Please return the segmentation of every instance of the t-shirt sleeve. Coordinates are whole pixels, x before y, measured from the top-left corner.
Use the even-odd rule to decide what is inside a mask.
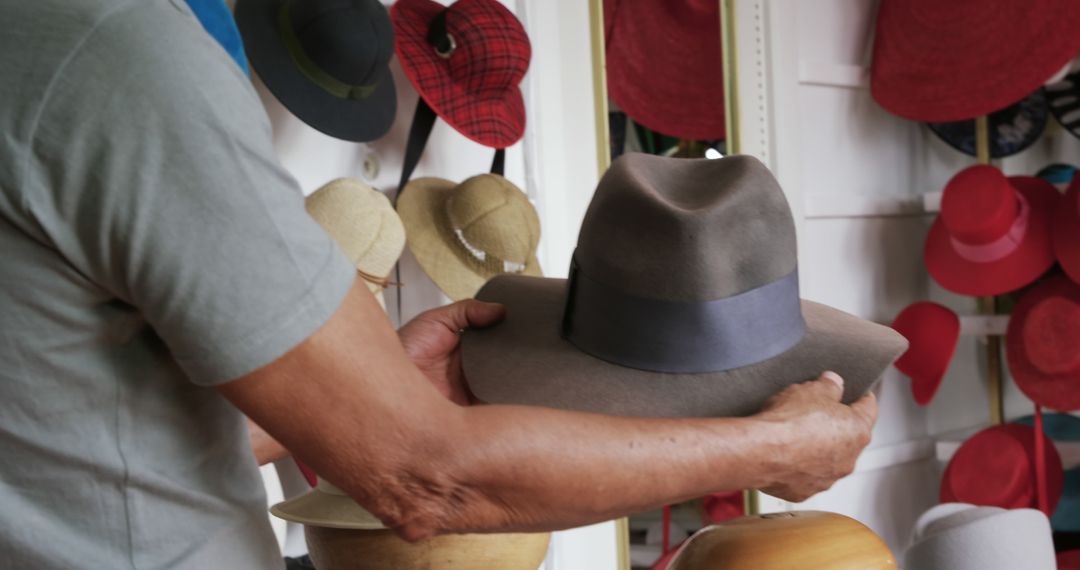
[[[274,156],[269,120],[248,80],[185,9],[169,0],[130,3],[101,21],[53,80],[35,134],[32,163],[37,180],[26,201],[47,235],[81,275],[114,298],[138,308],[194,383],[206,386],[228,381],[269,363],[314,333],[339,306],[357,274],[342,252],[304,210],[302,191]]]

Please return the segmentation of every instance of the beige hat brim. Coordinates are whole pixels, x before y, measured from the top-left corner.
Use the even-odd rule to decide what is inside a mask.
[[[628,416],[689,417],[745,416],[758,411],[767,399],[787,386],[815,378],[823,371],[834,370],[845,379],[844,402],[851,402],[871,389],[887,367],[907,348],[908,342],[894,330],[817,303],[803,300],[802,310],[808,329],[800,343],[776,357],[760,363],[720,372],[697,374],[665,374],[622,367],[588,355],[559,336],[567,280],[504,276],[491,280],[476,296],[480,300],[504,303],[507,310],[504,322],[486,329],[471,329],[463,335],[463,367],[471,391],[486,403],[534,405]]]
[[[407,245],[424,271],[447,296],[454,301],[471,298],[489,279],[501,274],[486,271],[466,261],[467,252],[457,245],[456,238],[444,213],[446,200],[457,184],[448,180],[429,177],[415,179],[407,184],[398,199],[397,209],[405,228]],[[543,273],[534,252],[526,262],[522,275],[539,276]]]
[[[311,526],[346,529],[374,530],[387,528],[373,515],[347,496],[327,493],[316,488],[301,495],[274,505],[270,510],[273,515],[285,520]]]

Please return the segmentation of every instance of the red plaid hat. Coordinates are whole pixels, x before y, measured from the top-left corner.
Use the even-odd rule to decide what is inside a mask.
[[[1073,0],[882,0],[879,6],[871,74],[871,94],[882,107],[899,116],[918,121],[943,122],[969,119],[996,111],[1019,101],[1037,89],[1080,52],[1080,2]]]
[[[431,0],[400,0],[390,9],[396,37],[396,53],[406,74],[424,101],[444,120],[463,135],[481,144],[495,148],[504,148],[518,141],[523,135],[525,127],[525,108],[519,85],[528,68],[531,56],[530,43],[522,25],[512,13],[496,0],[460,0],[447,8]]]

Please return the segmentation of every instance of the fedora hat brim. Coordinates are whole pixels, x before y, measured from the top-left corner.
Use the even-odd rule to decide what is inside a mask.
[[[1055,255],[1066,273],[1074,282],[1080,283],[1080,183],[1074,183],[1069,186],[1063,201],[1063,205],[1055,215],[1052,228]]]
[[[236,0],[235,17],[243,38],[248,58],[259,77],[274,96],[292,113],[313,128],[333,137],[354,142],[364,142],[376,140],[388,132],[394,120],[397,107],[397,98],[392,76],[388,67],[372,93],[364,99],[343,99],[328,93],[305,76],[296,66],[278,32],[278,15],[281,5],[280,0]]]
[[[446,201],[457,184],[448,180],[429,177],[411,180],[399,196],[397,208],[406,230],[406,240],[409,249],[427,275],[450,299],[457,300],[472,298],[487,281],[497,275],[467,260],[468,253],[457,244],[455,236],[447,218],[443,214]],[[526,262],[523,275],[538,276],[542,274],[540,264],[533,251]],[[539,234],[539,228],[534,228],[535,233]]]
[[[301,495],[274,505],[270,510],[272,514],[284,520],[306,525],[332,528],[366,530],[375,530],[387,528],[373,515],[347,496],[327,493],[317,489],[313,489]]]
[[[1017,290],[1033,282],[1050,268],[1055,262],[1050,235],[1050,217],[1059,204],[1060,194],[1052,184],[1034,177],[1018,176],[1009,178],[1009,182],[1029,201],[1030,215],[1025,236],[1015,251],[996,261],[983,263],[974,262],[960,255],[952,244],[952,239],[940,214],[929,231],[924,251],[927,270],[936,282],[949,291],[969,296],[985,296],[1002,294]]]
[[[802,310],[808,329],[799,344],[774,358],[755,364],[721,372],[694,374],[668,374],[632,369],[607,362],[582,352],[559,335],[565,295],[566,280],[501,275],[489,281],[476,296],[480,300],[505,304],[506,316],[502,323],[487,329],[468,330],[463,337],[463,366],[470,388],[480,401],[495,404],[523,404],[630,416],[685,417],[745,416],[758,411],[768,398],[790,385],[812,379],[827,369],[838,372],[845,380],[844,402],[851,402],[868,391],[892,362],[907,348],[907,340],[891,329],[814,302],[802,301]]]

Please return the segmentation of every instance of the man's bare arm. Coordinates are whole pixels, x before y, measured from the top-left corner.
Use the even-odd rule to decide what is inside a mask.
[[[443,396],[408,359],[390,323],[362,284],[357,284],[329,322],[299,346],[266,367],[220,387],[222,393],[304,462],[346,491],[404,537],[414,540],[442,532],[544,530],[582,525],[721,490],[762,487],[796,501],[826,488],[852,469],[856,455],[867,442],[876,411],[872,396],[850,407],[839,404],[841,385],[826,378],[790,388],[755,417],[728,419],[654,419],[624,418],[520,406],[458,406]]]

